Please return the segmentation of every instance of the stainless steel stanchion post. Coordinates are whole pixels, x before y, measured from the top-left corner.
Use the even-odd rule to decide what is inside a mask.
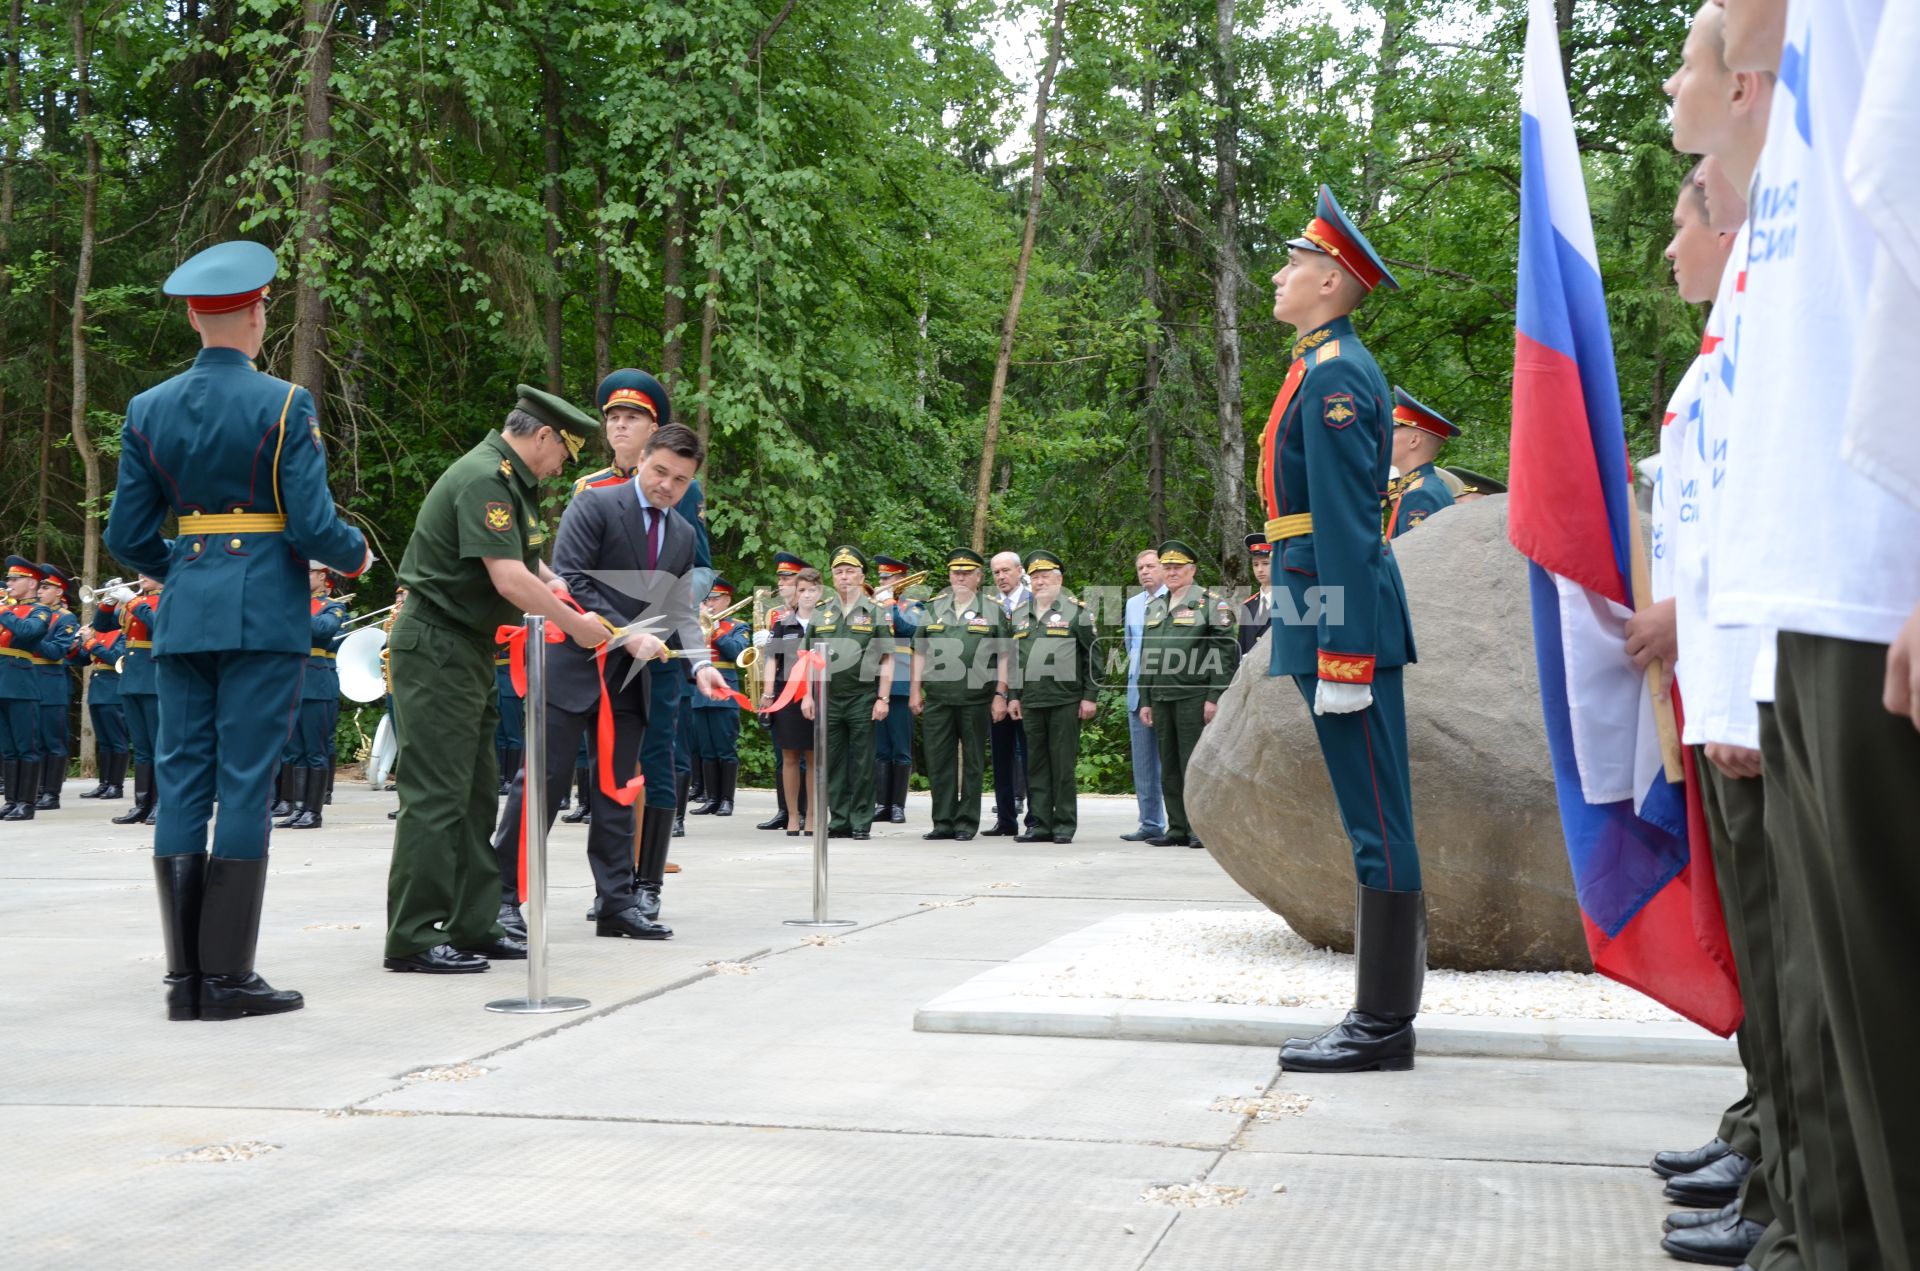
[[[813,752],[811,766],[812,789],[809,804],[814,845],[813,918],[801,920],[785,920],[783,925],[802,927],[846,927],[856,925],[853,919],[833,919],[828,916],[828,826],[831,811],[828,806],[827,695],[830,680],[829,645],[822,640],[813,642],[817,671],[813,687],[815,710]]]
[[[546,836],[547,822],[545,708],[545,615],[529,614],[525,616],[526,633],[524,646],[526,693],[524,701],[523,816],[526,828],[524,848],[528,890],[525,908],[528,930],[528,985],[526,997],[501,999],[486,1003],[486,1010],[505,1013],[562,1013],[587,1008],[591,1002],[582,998],[548,995],[547,962]]]

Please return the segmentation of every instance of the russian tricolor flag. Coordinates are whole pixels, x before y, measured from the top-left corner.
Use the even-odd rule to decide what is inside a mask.
[[[1531,0],[1523,77],[1521,229],[1509,512],[1511,542],[1529,558],[1537,661],[1565,838],[1595,968],[1723,1036],[1732,1032],[1743,1014],[1705,837],[1690,853],[1685,789],[1665,779],[1645,678],[1624,651],[1624,623],[1631,612],[1630,473],[1606,308],[1551,0]]]

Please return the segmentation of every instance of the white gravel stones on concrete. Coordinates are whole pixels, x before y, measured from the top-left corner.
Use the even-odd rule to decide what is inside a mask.
[[[1183,1209],[1217,1208],[1235,1205],[1245,1198],[1248,1191],[1247,1187],[1222,1185],[1195,1182],[1152,1186],[1143,1191],[1140,1199],[1145,1203]]]
[[[1183,910],[1145,919],[1084,950],[1072,964],[1036,974],[1019,992],[1032,997],[1095,998],[1344,1009],[1352,1002],[1354,957],[1311,946],[1271,912]],[[1676,1023],[1680,1017],[1630,989],[1594,974],[1431,971],[1427,974],[1422,1014],[1527,1019],[1580,1019]]]
[[[203,1145],[167,1156],[164,1160],[171,1163],[225,1163],[250,1160],[281,1149],[280,1145],[256,1140]]]

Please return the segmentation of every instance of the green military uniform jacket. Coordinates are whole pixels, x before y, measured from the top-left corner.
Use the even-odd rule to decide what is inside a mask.
[[[1033,600],[1016,608],[1011,622],[1016,674],[1010,676],[1009,698],[1034,707],[1053,707],[1097,699],[1097,678],[1094,655],[1095,625],[1090,611],[1062,590],[1049,605],[1038,608]]]
[[[818,606],[809,638],[827,641],[830,673],[827,695],[830,705],[863,704],[869,707],[876,699],[880,660],[894,649],[895,642],[886,610],[868,597],[860,597],[844,608],[836,595],[828,595]]]
[[[1235,605],[1229,596],[1193,584],[1177,596],[1169,592],[1153,598],[1145,610],[1140,658],[1140,704],[1144,707],[1197,698],[1216,703],[1231,682],[1239,663],[1238,625]]]
[[[535,571],[546,539],[537,511],[538,479],[500,433],[491,434],[451,465],[433,486],[424,502],[399,571],[401,584],[409,588],[407,613],[437,625],[471,632],[491,644],[498,626],[518,622],[521,613],[495,590],[484,563],[488,559],[517,559]]]
[[[1006,656],[1010,629],[1006,615],[998,603],[976,592],[966,606],[956,604],[951,588],[936,595],[927,605],[913,642],[914,652],[923,658],[922,690],[925,700],[940,703],[984,703],[990,701],[997,687],[999,660]]]

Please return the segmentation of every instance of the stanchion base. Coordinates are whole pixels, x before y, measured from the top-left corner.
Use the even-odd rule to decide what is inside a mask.
[[[847,919],[805,919],[801,920],[783,920],[783,925],[794,927],[848,927],[857,925],[857,920]]]
[[[487,1003],[484,1008],[491,1012],[525,1014],[560,1013],[575,1011],[590,1007],[589,1000],[574,997],[558,996],[550,996],[540,999],[514,998],[496,1000]]]

